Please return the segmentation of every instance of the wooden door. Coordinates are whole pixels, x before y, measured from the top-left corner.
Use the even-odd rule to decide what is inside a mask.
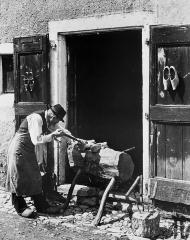
[[[151,57],[150,92],[150,138],[151,160],[150,180],[151,196],[158,200],[190,205],[190,26],[182,26],[176,27],[173,26],[169,27],[151,27]],[[175,77],[179,79],[179,83],[176,89],[173,89],[171,83],[173,78],[172,73],[171,66],[175,67],[177,73]],[[169,77],[169,87],[165,91],[163,81]],[[168,74],[164,75],[166,66],[168,66],[170,75]]]
[[[16,38],[13,40],[14,46],[14,68],[15,90],[15,103],[16,125],[16,129],[20,124],[21,120],[27,115],[32,112],[39,110],[45,109],[47,104],[49,100],[49,88],[48,49],[48,36],[33,36],[31,37],[26,37]]]

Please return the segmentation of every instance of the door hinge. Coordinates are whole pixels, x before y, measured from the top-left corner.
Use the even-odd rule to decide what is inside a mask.
[[[147,113],[145,113],[145,119],[148,120],[149,120],[149,114]]]
[[[145,39],[145,43],[148,47],[151,43],[150,39],[146,38],[148,39]]]

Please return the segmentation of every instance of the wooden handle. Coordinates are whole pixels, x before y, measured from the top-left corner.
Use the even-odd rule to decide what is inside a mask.
[[[78,142],[83,143],[81,140],[71,135],[64,133],[64,137],[65,136],[74,140]]]

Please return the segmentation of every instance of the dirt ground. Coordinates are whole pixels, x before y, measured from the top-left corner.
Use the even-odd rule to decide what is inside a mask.
[[[47,240],[51,239],[64,240],[79,240],[77,239],[86,240],[106,240],[111,238],[103,234],[98,234],[94,233],[94,229],[86,228],[81,229],[76,227],[74,228],[68,228],[64,226],[57,225],[45,223],[44,224],[36,221],[35,219],[28,219],[22,218],[14,214],[9,214],[5,212],[0,212],[0,240],[22,240],[26,239],[35,240]]]
[[[64,240],[134,240],[147,240],[150,238],[144,238],[135,236],[132,231],[130,218],[128,213],[124,210],[116,210],[113,204],[107,203],[105,209],[100,225],[94,228],[91,224],[97,213],[98,206],[94,207],[89,207],[77,204],[75,195],[72,199],[68,209],[58,215],[41,215],[39,213],[35,219],[27,219],[17,215],[11,203],[10,194],[0,189],[0,240],[47,240],[51,239]],[[190,222],[186,221],[185,222],[175,221],[171,219],[160,218],[159,235],[151,240],[159,240],[163,239],[172,240],[179,240],[183,239],[190,240]],[[139,211],[135,204],[132,209],[134,213]],[[27,199],[27,203],[32,209],[32,203],[30,199]]]

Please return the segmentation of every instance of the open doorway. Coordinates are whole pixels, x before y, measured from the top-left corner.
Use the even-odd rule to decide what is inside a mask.
[[[66,39],[68,50],[68,107],[69,111],[68,115],[69,129],[77,136],[84,139],[94,139],[98,142],[107,142],[109,147],[115,150],[124,150],[135,146],[135,151],[132,152],[137,172],[142,174],[142,31],[139,29],[131,30],[108,32],[92,33],[94,34],[71,35],[67,36]]]

